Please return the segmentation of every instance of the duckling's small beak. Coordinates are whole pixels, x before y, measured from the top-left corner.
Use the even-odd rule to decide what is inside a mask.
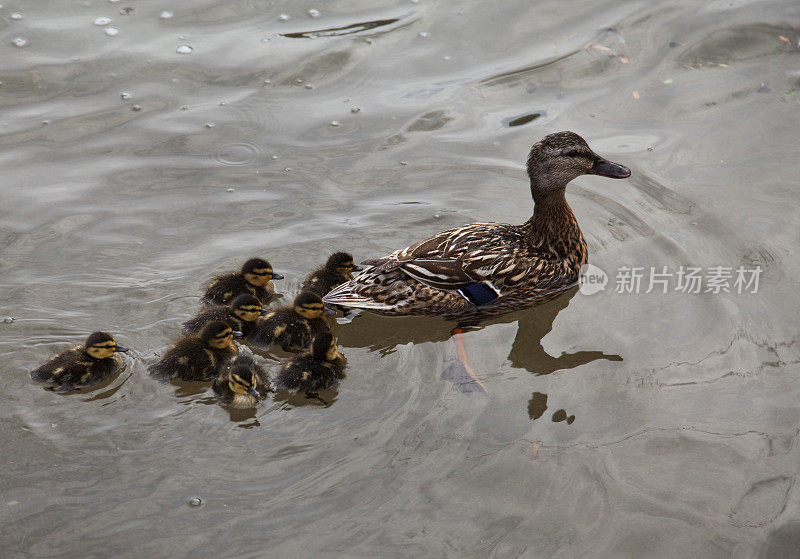
[[[268,314],[268,309],[266,308],[262,308],[260,315],[263,316],[267,314]]]
[[[324,314],[329,315],[335,315],[337,311],[328,307],[324,307],[323,310]]]
[[[240,331],[234,331],[232,332],[234,340],[235,339],[238,339],[243,338],[243,333]]]
[[[630,169],[622,165],[607,160],[599,157],[595,161],[592,168],[588,174],[593,174],[613,178],[627,178],[631,176],[631,172]]]
[[[129,350],[129,348],[124,346],[117,345],[115,348],[115,352],[127,353]]]
[[[352,267],[352,271],[355,272],[363,271],[363,267],[357,266],[359,265],[353,265]]]
[[[274,273],[273,271],[271,280],[280,280],[284,279],[284,275],[278,273]]]
[[[260,393],[253,387],[252,386],[248,388],[248,392],[253,396],[258,399],[262,398],[261,397]]]

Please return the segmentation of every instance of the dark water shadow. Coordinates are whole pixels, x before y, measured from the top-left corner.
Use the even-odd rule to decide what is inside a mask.
[[[332,406],[338,399],[338,386],[324,390],[320,390],[314,395],[307,396],[305,393],[297,393],[279,390],[275,393],[274,398],[275,402],[290,406],[297,407],[314,406],[328,408]]]

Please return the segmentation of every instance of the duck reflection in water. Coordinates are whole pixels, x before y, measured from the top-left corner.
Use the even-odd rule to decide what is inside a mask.
[[[600,350],[576,351],[553,356],[544,351],[541,340],[552,330],[556,315],[567,306],[578,291],[575,287],[534,308],[507,314],[470,329],[474,331],[500,324],[518,322],[518,328],[508,358],[514,367],[526,370],[536,375],[546,375],[558,370],[572,369],[599,359],[621,361],[622,357],[615,354],[608,354]],[[447,342],[451,337],[451,327],[444,319],[411,317],[383,318],[367,313],[360,316],[345,328],[340,329],[339,343],[344,347],[367,347],[383,356],[393,353],[397,345],[410,343],[419,344],[427,342]],[[452,357],[446,361],[442,378],[451,382],[463,393],[487,393],[487,388],[481,380],[475,378],[463,367],[461,359]]]

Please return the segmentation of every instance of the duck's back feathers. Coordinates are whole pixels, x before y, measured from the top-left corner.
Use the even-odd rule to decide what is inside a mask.
[[[302,285],[302,289],[316,293],[322,297],[334,288],[349,280],[343,274],[335,270],[331,270],[324,266],[310,273]]]
[[[312,334],[312,329],[308,321],[296,313],[292,307],[281,307],[269,312],[263,317],[257,320],[254,327],[246,339],[253,344],[266,349],[275,344],[280,345],[283,349],[298,351],[305,347],[310,341]]]

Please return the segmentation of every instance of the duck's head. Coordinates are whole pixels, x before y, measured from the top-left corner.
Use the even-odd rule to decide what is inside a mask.
[[[274,272],[270,263],[264,259],[254,258],[245,262],[242,267],[241,272],[245,280],[253,286],[260,287],[265,285],[272,280],[278,280],[283,279],[283,275]]]
[[[107,333],[98,331],[93,333],[88,336],[84,344],[84,349],[88,355],[95,359],[104,359],[109,357],[116,352],[126,352],[130,350],[123,346],[118,346],[112,335]]]
[[[227,373],[227,380],[229,388],[236,394],[249,394],[260,400],[261,395],[256,388],[257,382],[255,372],[248,367],[243,365],[234,365]]]
[[[309,319],[317,319],[322,318],[324,314],[335,314],[335,311],[325,307],[321,297],[315,293],[308,291],[303,291],[294,299],[293,306],[295,312],[304,318]]]
[[[314,358],[319,360],[332,361],[340,356],[337,345],[333,336],[329,333],[318,333],[313,339],[311,345],[311,352]]]
[[[584,174],[591,174],[614,178],[628,178],[632,172],[627,167],[607,160],[593,152],[584,139],[574,132],[565,131],[547,135],[533,146],[527,159],[527,171],[531,181],[531,188],[534,199],[546,196],[553,192],[563,190],[570,181]]]
[[[261,302],[254,296],[250,294],[242,294],[233,299],[231,303],[231,308],[234,315],[245,322],[253,322],[264,313]]]
[[[217,349],[224,349],[230,347],[235,347],[234,340],[235,337],[242,338],[242,333],[234,330],[225,321],[212,321],[205,325],[199,334],[200,338],[204,341],[211,347]]]
[[[353,272],[362,270],[362,268],[354,264],[353,256],[348,253],[344,252],[335,252],[328,259],[325,266],[326,270],[333,272],[336,272],[349,279],[353,279]]]

